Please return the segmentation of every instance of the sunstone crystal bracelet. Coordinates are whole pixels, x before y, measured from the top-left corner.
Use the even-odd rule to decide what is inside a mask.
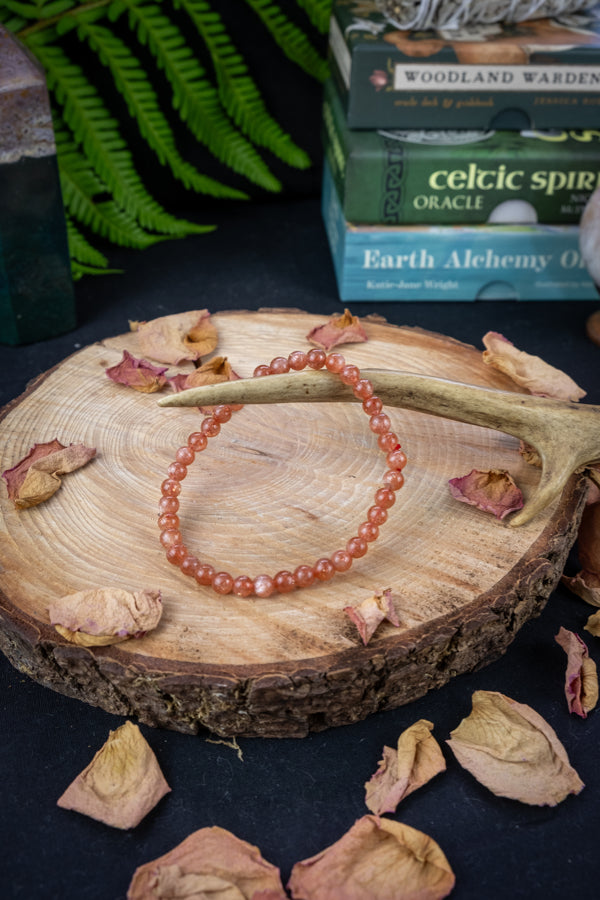
[[[407,460],[380,399],[375,395],[372,383],[362,376],[358,367],[347,363],[342,355],[334,352],[327,355],[323,350],[313,349],[307,352],[297,350],[284,357],[277,357],[268,365],[260,365],[254,371],[254,377],[298,371],[308,367],[316,370],[325,368],[353,390],[354,395],[362,402],[362,409],[369,418],[370,430],[376,434],[379,448],[386,456],[387,468],[364,521],[342,549],[337,550],[329,557],[321,557],[312,565],[300,565],[293,571],[282,570],[273,576],[259,574],[253,578],[247,575],[234,576],[201,561],[189,552],[183,541],[178,514],[181,485],[197,453],[205,449],[209,439],[219,434],[222,425],[230,420],[233,410],[230,405],[216,406],[212,414],[204,418],[198,431],[191,434],[186,444],[177,450],[174,462],[169,466],[167,479],[162,483],[159,510],[160,541],[165,548],[168,561],[202,585],[209,586],[220,595],[232,593],[240,597],[267,597],[277,592],[282,594],[320,582],[329,581],[334,575],[348,571],[354,561],[367,553],[369,543],[378,539],[380,526],[386,522],[389,508],[395,503],[395,493],[404,483],[403,469]]]

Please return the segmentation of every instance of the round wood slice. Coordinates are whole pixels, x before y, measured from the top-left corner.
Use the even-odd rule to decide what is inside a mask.
[[[404,485],[378,539],[349,572],[319,585],[266,599],[222,598],[168,564],[158,539],[157,508],[161,483],[177,449],[202,422],[197,409],[158,408],[156,394],[143,394],[110,381],[104,370],[120,361],[124,348],[139,357],[138,336],[132,332],[84,348],[41,377],[2,412],[1,470],[11,468],[36,444],[57,438],[64,444],[82,442],[97,449],[96,459],[64,478],[59,492],[38,507],[17,511],[3,489],[0,512],[0,644],[13,665],[44,685],[117,714],[138,717],[144,723],[192,733],[203,727],[222,736],[302,736],[313,730],[355,722],[376,711],[408,703],[457,674],[489,662],[505,651],[521,624],[540,611],[559,578],[577,530],[586,487],[574,477],[560,500],[524,527],[515,528],[450,497],[447,480],[475,469],[506,468],[527,496],[539,479],[539,470],[522,459],[514,437],[402,409],[388,410],[409,460]],[[234,574],[273,573],[332,553],[357,531],[386,467],[359,404],[305,404],[247,406],[235,415],[190,469],[182,489],[180,513],[185,542],[200,558]],[[363,320],[369,341],[340,348],[348,360],[362,367],[400,369],[514,391],[510,380],[483,364],[480,351],[452,339],[372,318]],[[164,611],[159,627],[142,638],[92,650],[68,643],[50,626],[47,608],[51,600],[83,589],[108,587],[161,589]],[[308,346],[307,333],[327,318],[288,310],[219,313],[213,317],[219,333],[218,353],[227,356],[238,375],[249,377],[257,364]],[[400,624],[382,623],[366,647],[344,609],[390,587]]]

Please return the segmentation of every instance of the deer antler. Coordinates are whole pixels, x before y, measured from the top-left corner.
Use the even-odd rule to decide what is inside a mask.
[[[600,460],[600,407],[490,389],[407,372],[373,369],[364,369],[364,374],[372,383],[376,393],[386,405],[410,409],[511,434],[532,445],[538,452],[542,465],[542,474],[534,494],[510,521],[514,527],[528,522],[560,494],[573,473]],[[329,402],[358,402],[351,391],[334,376],[324,371],[311,370],[303,372],[240,380],[190,389],[158,400],[160,406],[192,406],[232,403]]]

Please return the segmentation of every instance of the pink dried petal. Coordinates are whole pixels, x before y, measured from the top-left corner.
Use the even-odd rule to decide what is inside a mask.
[[[196,360],[214,350],[218,341],[218,334],[207,309],[186,312],[157,318],[150,321],[137,324],[137,333],[143,355],[167,364],[176,365],[185,360]]]
[[[526,804],[555,806],[571,794],[578,794],[584,786],[576,771],[570,765],[566,751],[551,726],[533,709],[498,692],[480,690],[473,693],[473,710],[451,734],[448,744],[459,762],[482,784],[496,795],[518,800]]]
[[[582,570],[574,576],[561,575],[561,583],[573,593],[592,606],[600,607],[600,576],[592,572]]]
[[[151,393],[159,391],[166,385],[168,380],[165,374],[166,368],[154,366],[145,360],[136,358],[126,350],[124,350],[122,360],[116,365],[106,369],[106,375],[114,382],[128,386],[140,392]]]
[[[390,900],[440,900],[451,892],[455,883],[455,877],[446,857],[437,843],[427,835],[405,824],[376,816],[366,815],[356,821],[352,828],[335,843],[313,857],[297,863],[293,867],[288,887],[294,900]]]
[[[327,351],[331,350],[335,345],[367,341],[368,337],[357,316],[353,316],[347,308],[343,314],[332,316],[326,324],[314,327],[307,335],[307,340],[313,344]]]
[[[129,591],[115,588],[101,588],[84,590],[62,597],[50,604],[48,610],[51,623],[61,635],[71,642],[85,646],[102,646],[121,642],[130,638],[138,638],[157,627],[162,614],[161,592],[156,590]]]
[[[189,373],[179,373],[168,378],[169,385],[175,393],[188,389],[186,387],[187,378],[189,377]]]
[[[590,658],[587,646],[583,640],[573,632],[561,627],[555,639],[567,654],[567,667],[565,677],[565,694],[570,712],[574,713],[583,718],[595,707],[598,699],[598,676],[595,662]]]
[[[406,778],[399,780],[398,775],[398,755],[396,749],[384,745],[382,757],[379,762],[377,770],[365,784],[365,803],[369,810],[376,815],[395,812],[400,801],[406,794],[407,782]]]
[[[382,621],[386,620],[398,628],[400,624],[393,602],[391,589],[386,589],[364,600],[356,607],[349,606],[344,607],[344,611],[356,627],[364,644],[367,645],[369,641]]]
[[[61,476],[72,472],[83,466],[97,454],[95,448],[90,448],[81,443],[65,446],[55,440],[44,444],[36,444],[25,458],[14,467],[4,472],[3,477],[7,483],[8,493],[17,508],[22,509],[35,506],[50,498],[61,486]]]
[[[467,475],[449,480],[450,492],[454,499],[474,506],[486,512],[490,512],[499,519],[503,519],[508,514],[523,507],[523,495],[508,472],[504,470],[493,469],[486,471],[474,470]]]
[[[600,575],[600,503],[586,505],[583,511],[578,531],[577,545],[578,557],[581,567],[585,571]]]
[[[386,746],[377,771],[365,785],[366,793],[366,806],[376,815],[395,811],[399,802],[405,797],[425,784],[436,775],[445,770],[446,764],[439,745],[431,733],[433,726],[428,720],[420,720],[401,733],[396,750]]]
[[[10,469],[6,470],[1,474],[7,485],[8,496],[13,501],[17,499],[19,495],[19,490],[31,465],[38,460],[58,451],[64,449],[64,445],[56,439],[43,443],[36,443],[26,456]]]
[[[278,868],[264,860],[258,848],[238,838],[227,830],[215,826],[199,829],[166,854],[137,868],[132,879],[127,895],[127,900],[165,900],[176,897],[207,898],[218,900],[287,900]]]
[[[548,364],[540,358],[519,350],[501,334],[489,331],[483,338],[483,343],[486,349],[483,353],[483,362],[507,375],[520,387],[537,396],[573,401],[577,401],[587,394],[570,377],[560,370]]]
[[[581,571],[574,576],[562,576],[562,583],[570,590],[586,602],[592,605],[600,607],[600,503],[592,502],[585,506],[581,518],[578,533],[578,556],[581,567]]]

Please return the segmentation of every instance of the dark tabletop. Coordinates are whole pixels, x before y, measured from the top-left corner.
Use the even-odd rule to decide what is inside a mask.
[[[600,662],[600,643],[581,629],[594,610],[559,586],[540,616],[523,627],[504,657],[398,710],[374,715],[362,723],[310,735],[303,739],[239,739],[243,760],[226,745],[207,742],[208,734],[190,736],[141,726],[173,791],[135,829],[123,832],[56,806],[57,798],[123,720],[39,686],[0,657],[1,765],[0,897],[28,900],[111,900],[124,898],[135,867],[166,852],[198,828],[215,824],[260,847],[265,858],[280,867],[285,885],[293,863],[311,856],[338,839],[366,811],[363,784],[375,770],[384,744],[394,746],[401,731],[421,717],[432,721],[441,745],[469,710],[474,689],[495,690],[531,706],[553,726],[586,788],[554,808],[534,807],[494,796],[458,765],[445,746],[448,770],[404,801],[392,817],[426,832],[440,844],[456,874],[455,900],[598,898],[596,864],[600,842],[600,712],[592,712],[586,720],[569,714],[563,692],[565,655],[553,638],[561,625],[585,636],[592,657]],[[220,207],[210,219],[220,225],[214,233],[157,246],[146,252],[111,251],[111,263],[123,267],[124,274],[85,279],[76,286],[79,326],[71,333],[32,346],[0,348],[0,405],[16,397],[32,378],[90,342],[127,331],[129,319],[146,319],[191,308],[225,309],[291,307],[322,314],[341,311],[317,197],[307,196],[285,201]],[[600,403],[600,350],[585,335],[585,321],[597,305],[592,302],[488,302],[468,303],[352,303],[351,310],[360,316],[376,312],[396,324],[419,326],[457,338],[482,349],[481,338],[487,330],[498,330],[520,347],[567,371],[588,393],[584,402]],[[573,553],[567,567],[577,567]]]

